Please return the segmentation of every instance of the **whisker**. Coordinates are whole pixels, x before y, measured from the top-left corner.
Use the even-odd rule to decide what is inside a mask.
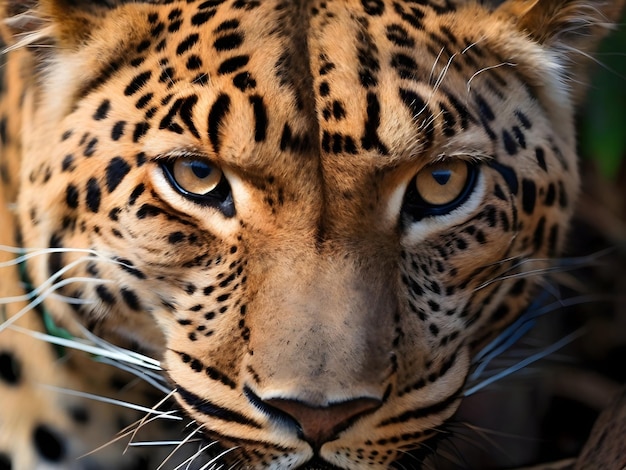
[[[134,430],[132,430],[130,439],[126,449],[123,451],[126,452],[128,446],[134,439],[138,431],[146,424],[153,420],[148,420],[149,415],[148,414],[138,421],[136,426]],[[170,392],[156,404],[151,409],[156,410],[174,395],[175,391],[173,390]]]
[[[161,463],[156,470],[161,470],[165,464],[169,461],[180,448],[184,445],[192,440],[191,438],[197,433],[203,429],[204,425],[200,425],[187,436],[187,437],[182,440],[178,446],[174,449],[168,455]]]
[[[67,285],[78,282],[85,283],[108,283],[112,281],[95,279],[91,278],[76,277],[74,278],[69,278],[52,285],[47,291],[43,292],[36,298],[14,315],[4,321],[0,326],[0,333],[7,328],[11,327],[13,323],[14,323],[27,313],[33,310],[47,298],[53,292]],[[0,305],[5,303],[6,298],[0,300]]]
[[[217,442],[212,442],[200,448],[197,452],[177,466],[172,470],[180,470],[183,466],[192,462],[199,456],[203,454],[207,449],[217,444]]]
[[[556,351],[564,347],[584,335],[584,329],[581,328],[570,334],[553,344],[545,348],[544,350],[530,356],[521,361],[490,377],[483,380],[476,385],[466,390],[463,394],[463,396],[470,396],[491,384],[518,371],[535,362],[546,357]]]
[[[210,465],[214,465],[225,455],[237,449],[239,447],[234,447],[227,449],[214,458],[198,470],[204,470],[208,469]]]
[[[51,391],[78,397],[115,405],[134,410],[156,415],[163,419],[176,420],[174,421],[180,421],[184,418],[177,416],[171,416],[172,411],[162,412],[147,407],[124,401],[80,391],[63,388],[45,384],[40,384],[37,386]]]
[[[43,333],[25,328],[15,325],[10,325],[9,328],[13,330],[43,341],[61,346],[79,350],[98,356],[108,357],[108,358],[122,362],[133,364],[142,367],[150,368],[154,370],[162,370],[160,366],[155,366],[149,362],[139,360],[132,356],[102,348],[96,345],[87,343],[86,340],[72,339],[68,339]]]
[[[508,62],[505,62],[491,66],[486,67],[474,73],[470,78],[467,83],[467,93],[469,94],[471,90],[471,83],[475,77],[484,72],[505,66],[517,67],[517,64]]]
[[[97,362],[113,366],[119,369],[130,373],[141,379],[160,391],[167,394],[172,390],[164,385],[165,379],[159,374],[154,374],[149,371],[145,371],[140,367],[133,367],[105,357],[96,357],[93,359]]]

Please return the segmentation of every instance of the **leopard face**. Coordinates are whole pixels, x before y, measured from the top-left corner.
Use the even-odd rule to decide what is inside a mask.
[[[75,321],[114,343],[131,345],[160,359],[175,389],[177,401],[207,436],[226,450],[224,460],[251,468],[387,468],[405,452],[421,448],[459,406],[475,352],[525,311],[540,271],[562,246],[578,187],[573,119],[573,92],[564,84],[571,68],[563,55],[573,39],[560,34],[586,10],[576,0],[548,6],[513,0],[493,10],[472,2],[434,1],[214,1],[131,3],[112,8],[71,6],[61,1],[41,1],[39,15],[47,21],[30,37],[47,39],[54,46],[32,55],[33,76],[25,87],[18,214],[24,247],[56,249],[27,263],[36,285],[53,277],[63,298],[48,298],[45,305],[69,330]]]

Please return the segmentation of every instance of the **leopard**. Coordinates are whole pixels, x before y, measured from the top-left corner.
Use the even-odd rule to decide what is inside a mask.
[[[575,112],[597,44],[619,17],[624,0],[135,0],[3,0],[0,7],[3,48],[0,87],[0,322],[0,466],[3,470],[184,468],[307,469],[419,468],[466,395],[479,355],[522,317],[540,289],[541,275],[562,252],[579,190]],[[608,425],[591,440],[586,462],[598,461],[606,435],[621,439]],[[620,444],[613,440],[604,467],[618,468]]]

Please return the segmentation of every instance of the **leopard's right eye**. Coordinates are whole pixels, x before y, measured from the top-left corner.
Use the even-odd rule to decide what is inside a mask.
[[[415,221],[431,216],[438,216],[448,214],[464,203],[472,192],[477,180],[478,166],[463,160],[453,160],[449,159],[427,165],[418,172],[413,179],[405,196],[404,209]]]
[[[170,159],[161,164],[163,171],[172,188],[186,198],[198,204],[219,207],[227,216],[231,216],[234,212],[231,190],[228,182],[219,166],[202,157],[187,156]]]

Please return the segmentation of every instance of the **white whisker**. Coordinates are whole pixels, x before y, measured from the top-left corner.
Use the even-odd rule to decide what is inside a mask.
[[[159,418],[180,421],[184,418],[177,416],[173,416],[171,411],[163,412],[154,410],[150,408],[132,403],[107,397],[96,395],[89,393],[43,384],[39,384],[39,387],[52,391],[64,394],[92,400],[115,405],[130,409],[144,412],[150,414],[158,415]]]
[[[161,366],[156,366],[148,362],[140,360],[136,358],[126,354],[113,351],[87,343],[86,340],[74,339],[68,339],[20,327],[16,325],[10,325],[9,328],[13,330],[43,341],[61,346],[79,350],[98,356],[106,357],[120,362],[134,364],[141,367],[149,368],[155,370],[161,370]]]
[[[486,67],[474,73],[470,78],[467,83],[467,93],[469,94],[471,90],[471,83],[475,77],[482,73],[493,69],[499,68],[504,66],[517,67],[517,64],[508,62],[504,62],[499,64],[491,66]]]

